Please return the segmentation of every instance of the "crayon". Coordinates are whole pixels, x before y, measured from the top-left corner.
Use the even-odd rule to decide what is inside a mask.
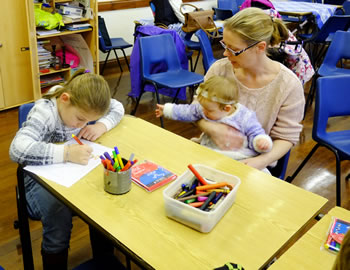
[[[186,200],[185,201],[186,205],[187,204],[195,202],[197,200],[194,198]]]
[[[191,171],[203,185],[207,185],[207,182],[206,181],[190,163],[188,166],[188,167]]]
[[[202,206],[204,203],[205,202],[192,202],[194,203],[189,203],[189,205],[190,205],[197,208]]]
[[[230,193],[231,190],[229,189],[209,189],[206,191],[214,191],[218,193],[222,193],[226,194]]]
[[[195,189],[191,189],[193,190],[187,190],[189,191],[183,190],[184,193],[183,194],[179,193],[181,194],[176,198],[180,198],[189,196],[194,194],[195,193]]]
[[[205,193],[197,194],[189,196],[178,198],[177,199],[177,200],[182,201],[189,199],[196,198],[201,196],[205,196],[210,194],[212,192],[207,192]]]
[[[221,191],[220,194],[219,192],[215,198],[214,198],[212,202],[215,204],[216,204],[223,195],[223,194]]]
[[[205,201],[209,198],[208,197],[204,196],[199,196],[198,198],[197,196],[197,201]]]
[[[201,186],[196,187],[197,190],[203,190],[214,189],[227,186],[230,187],[231,190],[232,188],[233,187],[226,182],[221,182],[219,183],[213,184],[209,184]]]
[[[77,143],[81,145],[83,145],[83,143],[79,140],[78,136],[77,138],[74,134],[72,134],[72,138],[74,138]]]
[[[205,210],[209,205],[210,202],[215,198],[216,194],[216,192],[212,192],[207,199],[201,207],[200,205],[200,209],[203,210]]]

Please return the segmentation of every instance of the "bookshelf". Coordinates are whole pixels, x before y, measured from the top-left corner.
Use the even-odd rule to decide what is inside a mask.
[[[65,25],[76,23],[88,23],[93,27],[91,28],[71,31],[69,30],[61,30],[57,33],[46,35],[37,35],[37,29],[35,25],[34,8],[33,0],[26,0],[28,24],[28,29],[30,48],[31,68],[32,74],[33,96],[34,100],[40,99],[42,95],[49,87],[42,88],[40,83],[55,75],[61,76],[66,81],[69,77],[71,72],[71,68],[61,68],[57,70],[51,67],[40,71],[38,51],[38,42],[50,42],[43,45],[47,50],[52,51],[52,45],[56,45],[58,52],[67,42],[65,38],[71,35],[79,35],[83,38],[81,40],[85,43],[91,56],[89,63],[95,73],[99,74],[98,65],[98,39],[97,6],[97,0],[89,0],[90,4],[91,13],[91,18],[83,18],[79,20],[70,21],[64,20]],[[65,0],[51,0],[50,5],[54,8],[56,3],[68,3],[73,1]]]

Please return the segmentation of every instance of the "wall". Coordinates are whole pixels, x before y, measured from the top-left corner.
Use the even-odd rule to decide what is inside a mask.
[[[144,19],[154,19],[150,8],[146,7],[144,8],[139,8],[118,10],[99,12],[99,14],[104,18],[110,37],[122,37],[129,43],[133,44],[134,22],[135,20]],[[207,1],[191,2],[190,3],[206,10],[216,6],[216,0],[205,0]],[[100,50],[100,61],[104,61],[106,56]],[[132,48],[126,49],[126,54],[129,55],[131,54]],[[113,59],[114,54],[111,54],[109,59]],[[119,51],[118,54],[120,56],[123,54]]]

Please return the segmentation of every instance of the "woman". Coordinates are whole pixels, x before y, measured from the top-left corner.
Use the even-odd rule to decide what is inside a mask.
[[[300,122],[303,117],[303,111],[305,102],[302,84],[293,72],[278,62],[272,60],[266,55],[266,50],[269,45],[273,46],[288,38],[288,31],[281,20],[271,17],[258,8],[246,8],[227,20],[224,25],[223,38],[221,43],[225,50],[224,55],[226,57],[215,62],[206,74],[205,79],[213,75],[223,76],[237,81],[239,90],[239,102],[256,112],[258,119],[265,131],[273,140],[273,147],[271,151],[242,161],[246,164],[261,170],[274,163],[289,151],[298,141],[302,126]],[[241,147],[243,142],[242,135],[232,128],[226,125],[200,120],[198,124],[201,130],[209,135],[221,150],[233,150]]]

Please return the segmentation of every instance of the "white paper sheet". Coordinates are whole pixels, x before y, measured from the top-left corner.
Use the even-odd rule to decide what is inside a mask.
[[[78,181],[84,176],[101,163],[99,156],[106,152],[111,154],[113,149],[104,146],[99,144],[84,140],[80,140],[85,144],[90,145],[93,149],[93,157],[89,161],[88,165],[82,165],[69,162],[49,165],[35,166],[26,166],[24,169],[47,179],[55,182],[64,186],[69,187]],[[76,144],[76,141],[72,139],[64,144]]]

